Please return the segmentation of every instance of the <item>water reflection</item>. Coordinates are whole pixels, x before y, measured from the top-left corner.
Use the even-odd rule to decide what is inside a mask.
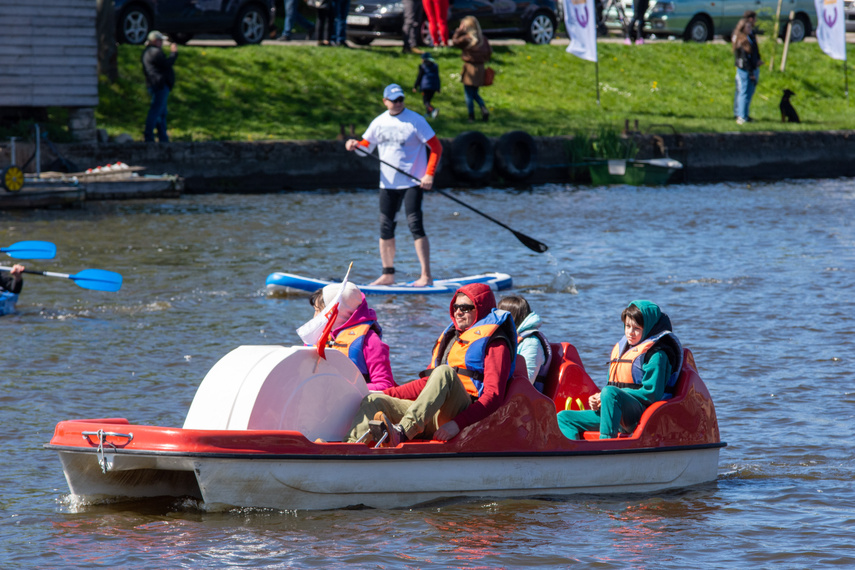
[[[295,329],[309,317],[305,296],[267,298],[262,291],[265,277],[274,270],[329,277],[354,260],[354,279],[364,283],[377,273],[375,192],[187,196],[171,202],[97,202],[78,210],[5,213],[4,243],[40,238],[58,244],[58,257],[38,267],[57,271],[99,267],[123,273],[126,283],[118,294],[84,291],[60,280],[27,278],[17,314],[0,319],[8,333],[0,348],[0,436],[8,443],[0,471],[3,488],[0,561],[4,567],[275,567],[328,568],[559,567],[642,568],[851,566],[850,538],[855,425],[848,421],[853,401],[855,329],[850,318],[855,252],[851,180],[645,188],[577,188],[552,185],[521,193],[486,189],[460,193],[466,201],[490,214],[506,213],[515,228],[550,245],[549,255],[538,255],[521,246],[511,234],[428,194],[424,205],[437,276],[506,271],[545,320],[544,331],[552,340],[574,342],[594,381],[603,384],[608,351],[620,333],[619,312],[632,298],[650,298],[667,310],[683,343],[690,348],[715,401],[725,448],[717,484],[679,493],[634,497],[577,497],[559,500],[458,501],[422,509],[304,513],[252,510],[209,512],[193,502],[75,506],[58,502],[68,491],[56,456],[41,449],[59,419],[120,416],[139,423],[180,426],[201,379],[219,358],[240,344],[297,344]],[[393,372],[404,380],[421,371],[438,332],[447,323],[447,298],[414,296],[373,300],[392,351]],[[399,269],[405,278],[418,272],[417,262],[401,236]]]

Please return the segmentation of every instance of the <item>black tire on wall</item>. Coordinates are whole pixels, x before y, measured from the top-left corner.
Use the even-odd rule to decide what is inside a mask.
[[[512,131],[501,135],[495,147],[495,165],[498,172],[503,178],[513,181],[524,181],[533,175],[537,167],[537,147],[533,137],[524,131]]]
[[[493,144],[483,133],[476,131],[468,131],[460,134],[452,141],[451,150],[451,167],[458,178],[477,184],[486,182],[491,176],[494,163],[494,153]]]

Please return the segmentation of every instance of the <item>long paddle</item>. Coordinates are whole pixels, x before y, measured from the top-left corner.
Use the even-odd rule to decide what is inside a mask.
[[[26,270],[25,268],[24,273],[38,275],[71,279],[79,286],[86,289],[115,292],[121,288],[123,278],[120,274],[110,271],[98,269],[86,269],[74,274],[68,274],[44,271]],[[11,267],[0,266],[0,270],[11,270]]]
[[[7,247],[0,247],[0,252],[6,253],[10,257],[18,259],[54,259],[57,249],[54,243],[43,241],[22,241],[13,244]]]
[[[505,224],[439,189],[433,189],[432,191],[436,192],[457,203],[467,208],[513,233],[518,240],[524,245],[535,252],[542,253],[548,251],[548,246],[541,242],[511,228]],[[368,155],[382,163],[407,176],[419,183],[421,181],[409,173],[383,160],[378,156],[363,151],[360,147],[355,147],[364,155]]]

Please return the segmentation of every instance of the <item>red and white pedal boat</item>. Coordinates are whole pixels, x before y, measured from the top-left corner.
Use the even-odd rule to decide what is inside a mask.
[[[71,493],[87,501],[164,496],[189,496],[204,501],[206,508],[259,507],[282,509],[331,509],[359,505],[381,508],[407,507],[455,497],[544,497],[586,493],[652,492],[715,481],[721,443],[714,405],[687,349],[675,397],[649,407],[633,434],[600,441],[598,433],[586,432],[584,440],[570,441],[560,433],[555,416],[568,399],[585,401],[598,390],[587,374],[573,345],[553,344],[554,358],[544,396],[525,381],[512,381],[504,405],[490,417],[466,429],[449,442],[411,441],[394,448],[374,448],[363,444],[314,443],[314,439],[341,440],[346,433],[359,402],[367,392],[362,376],[343,354],[330,350],[322,361],[310,347],[242,346],[227,355],[211,369],[198,389],[183,428],[131,424],[123,418],[60,421],[47,448],[59,454]]]

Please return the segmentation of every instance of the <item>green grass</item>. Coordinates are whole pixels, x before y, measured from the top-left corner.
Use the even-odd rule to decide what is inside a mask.
[[[490,123],[476,123],[474,127],[493,137],[518,128],[538,137],[596,131],[602,124],[622,128],[625,119],[638,120],[642,131],[668,132],[667,124],[682,132],[774,131],[855,129],[855,107],[846,106],[842,63],[824,55],[815,42],[791,45],[785,73],[763,69],[750,113],[758,121],[738,128],[732,118],[735,70],[729,46],[720,44],[691,44],[677,41],[634,47],[611,43],[599,44],[599,74],[601,105],[596,104],[595,65],[565,53],[563,46],[495,46],[492,64],[497,73],[495,85],[480,90],[491,111]],[[408,107],[423,112],[420,95],[410,93],[420,57],[400,54],[400,48],[384,47],[351,50],[305,46],[264,45],[239,48],[181,47],[176,65],[177,85],[169,100],[169,128],[173,141],[328,139],[336,137],[340,124],[355,124],[357,135],[382,110],[382,87],[395,81],[409,92]],[[97,123],[112,135],[125,132],[140,140],[148,103],[139,59],[142,48],[124,45],[119,48],[119,81],[111,85],[101,78]],[[442,111],[433,124],[440,137],[452,137],[474,126],[467,123],[460,76],[459,50],[435,50],[444,89],[433,101]],[[800,125],[781,124],[778,106],[782,89],[790,88],[798,95],[792,100],[803,121]],[[760,51],[768,58],[773,46],[764,37]],[[778,45],[776,61],[780,61],[782,47]]]

